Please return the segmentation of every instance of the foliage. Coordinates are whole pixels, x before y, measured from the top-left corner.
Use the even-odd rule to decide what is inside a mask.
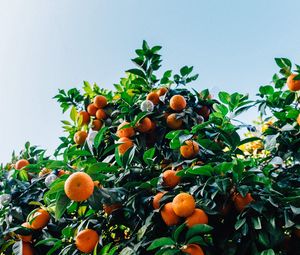
[[[98,244],[92,254],[166,254],[184,254],[183,249],[189,244],[199,244],[207,255],[219,254],[236,255],[295,254],[299,249],[300,209],[299,146],[300,140],[299,125],[296,120],[299,114],[299,94],[285,89],[286,78],[291,74],[291,62],[286,59],[276,59],[281,73],[273,76],[272,84],[259,87],[259,100],[251,101],[247,96],[237,93],[220,92],[217,99],[211,97],[208,90],[199,91],[186,89],[185,84],[197,80],[198,74],[192,74],[193,67],[183,66],[175,76],[169,69],[160,78],[157,73],[161,65],[160,46],[151,47],[144,41],[141,49],[136,50],[137,56],[132,60],[137,67],[126,71],[126,77],[121,79],[119,84],[115,84],[115,91],[108,91],[84,81],[83,91],[73,88],[68,91],[60,90],[56,98],[64,112],[69,112],[70,120],[62,121],[66,136],[60,137],[61,143],[52,157],[45,156],[45,151],[27,144],[19,156],[13,155],[12,161],[1,169],[0,244],[3,254],[22,254],[22,242],[19,235],[33,234],[32,245],[38,254],[82,254],[76,248],[75,242],[76,234],[81,230],[88,228],[96,230],[100,237]],[[207,224],[197,224],[189,229],[183,218],[175,226],[167,226],[163,220],[160,213],[166,203],[171,202],[175,196],[183,191],[194,196],[196,207],[205,211],[209,219]],[[93,195],[85,201],[77,202],[70,200],[65,193],[64,184],[69,175],[77,171],[84,171],[96,182]],[[92,119],[86,125],[78,112],[86,111],[96,95],[104,95],[109,103],[103,108],[107,116],[100,130],[93,130]],[[238,115],[257,104],[262,118],[262,132],[258,132],[252,126],[248,126],[249,132],[246,138],[240,135],[244,126],[235,120]],[[52,217],[46,228],[39,230],[28,230],[21,226],[33,209],[46,208]],[[129,122],[122,129],[133,127],[136,133],[131,139],[134,145],[123,154],[119,154],[118,127],[123,121]],[[188,139],[197,142],[201,151],[193,158],[185,159],[179,151]],[[170,100],[175,95],[183,95],[188,105],[178,113],[170,109]],[[163,177],[165,170],[174,169],[181,182],[173,188],[167,186]],[[148,95],[153,92],[157,94],[162,87],[168,89],[159,98],[159,103],[147,108],[145,104],[149,106]],[[183,121],[180,129],[172,130],[167,123],[168,114],[176,113],[176,119]],[[77,131],[88,131],[88,136],[82,146],[72,140]],[[138,132],[138,126],[147,116],[153,125],[148,132]],[[153,196],[162,191],[166,192],[161,200],[159,209],[154,209],[152,204]],[[240,210],[236,198],[250,196],[254,199]],[[20,170],[15,170],[18,159],[27,159],[30,164]],[[106,209],[112,205],[116,208],[111,212]]]

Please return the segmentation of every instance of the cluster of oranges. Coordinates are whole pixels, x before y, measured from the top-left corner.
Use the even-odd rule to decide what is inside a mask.
[[[190,228],[198,224],[208,224],[208,217],[206,213],[202,209],[196,208],[196,203],[194,198],[192,195],[183,192],[175,196],[172,202],[169,202],[163,205],[160,211],[161,216],[163,220],[167,226],[173,226],[179,224],[182,219],[185,218],[185,223],[189,229]],[[192,244],[182,250],[189,254],[204,254],[202,248],[196,244]],[[152,204],[154,209],[158,209],[161,207],[160,202],[165,193],[166,192],[160,192],[154,196]],[[199,253],[194,253],[197,251]]]
[[[50,214],[44,209],[40,208],[35,210],[31,213],[29,215],[26,222],[24,222],[21,226],[32,231],[37,231],[41,230],[45,227],[46,227],[50,219]],[[34,254],[34,250],[31,244],[33,238],[31,233],[28,235],[19,235],[19,237],[22,241],[22,245],[23,255],[32,255]]]
[[[106,97],[102,95],[98,95],[93,99],[93,103],[89,104],[87,107],[87,111],[80,111],[78,114],[78,118],[80,121],[81,125],[90,125],[90,121],[92,130],[99,131],[103,125],[103,121],[107,118],[107,115],[104,109],[107,105],[108,103]],[[86,131],[84,130],[80,130],[75,133],[74,138],[74,142],[78,145],[83,145],[88,135]],[[91,122],[91,116],[93,118]]]

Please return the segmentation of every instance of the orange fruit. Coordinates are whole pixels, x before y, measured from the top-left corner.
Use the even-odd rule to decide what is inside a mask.
[[[50,214],[45,210],[41,208],[39,209],[34,211],[30,216],[28,221],[30,224],[30,228],[36,230],[44,228],[48,223],[50,219]]]
[[[160,100],[159,101],[159,96],[158,94],[154,92],[150,92],[147,96],[147,97],[146,99],[151,101],[154,105],[157,105],[158,104]]]
[[[180,217],[177,216],[174,211],[173,208],[172,202],[168,202],[170,203],[165,204],[162,209],[161,212],[161,216],[166,225],[169,226],[177,225],[179,222],[180,221]]]
[[[107,105],[107,101],[106,97],[101,95],[97,95],[94,99],[94,105],[98,108],[100,109],[105,107]]]
[[[246,206],[252,202],[253,200],[254,202],[254,200],[250,193],[247,193],[245,197],[244,197],[240,194],[235,194],[233,197],[233,201],[237,210],[240,212],[244,210]]]
[[[31,242],[32,238],[32,235],[30,234],[28,235],[19,235],[20,239],[25,242]],[[25,228],[31,229],[31,225],[27,222],[24,222],[21,226]]]
[[[186,248],[182,249],[182,252],[184,252],[190,255],[204,255],[204,253],[202,249],[199,245],[195,244],[188,244]]]
[[[160,201],[163,196],[166,192],[160,192],[156,194],[153,198],[152,204],[154,209],[159,209],[160,205]]]
[[[115,204],[103,204],[103,209],[105,213],[109,215],[113,213],[111,212],[113,212],[123,207],[122,206],[122,205],[117,203]]]
[[[34,254],[34,250],[31,244],[27,242],[24,242],[23,240],[22,245],[22,255],[32,255]]]
[[[123,137],[118,140],[118,144],[119,142],[120,144],[118,147],[118,151],[120,155],[124,155],[126,151],[132,147],[134,146],[132,145],[134,145],[132,140],[126,137]]]
[[[101,128],[103,124],[104,123],[100,120],[96,119],[92,121],[92,130],[97,131],[99,131]]]
[[[133,127],[129,126],[125,128],[122,128],[126,125],[129,125],[130,123],[125,121],[119,125],[118,128],[116,135],[121,138],[123,137],[127,137],[127,138],[131,137],[135,135],[135,132]]]
[[[183,96],[179,95],[174,95],[170,100],[170,108],[175,111],[181,111],[186,108],[187,103],[186,102],[185,98]]]
[[[78,118],[82,119],[81,125],[85,125],[89,124],[90,120],[90,114],[89,116],[88,112],[84,111],[80,111],[78,114]]]
[[[71,200],[79,202],[82,201],[86,200],[93,194],[94,188],[94,183],[91,177],[87,174],[83,172],[78,172],[71,174],[67,179],[64,185],[64,190],[66,194]]]
[[[188,217],[186,219],[186,225],[190,228],[195,225],[200,224],[208,224],[208,217],[206,213],[203,210],[196,208],[192,214]]]
[[[146,117],[144,118],[140,121],[137,123],[136,128],[139,132],[144,133],[145,133],[151,130],[152,126],[152,122],[150,118]]]
[[[96,113],[96,118],[100,120],[103,120],[107,118],[107,116],[106,112],[102,109],[98,109]]]
[[[41,169],[38,176],[41,177],[45,175],[49,174],[53,171],[52,170],[44,167],[45,168]]]
[[[300,89],[300,80],[294,80],[294,78],[299,74],[291,74],[287,79],[287,85],[290,91],[299,91]]]
[[[17,161],[15,165],[15,169],[19,170],[26,166],[30,164],[28,160],[24,159],[21,159]]]
[[[172,129],[180,129],[182,127],[183,121],[183,120],[179,118],[179,119],[176,118],[176,114],[174,113],[172,114],[170,114],[167,118],[166,123],[167,121],[167,126]]]
[[[173,200],[172,202],[173,206],[173,211],[174,209],[175,214],[181,217],[188,217],[192,215],[194,213],[196,205],[195,200],[192,195],[191,195],[187,193],[181,193],[177,195],[176,195]]]
[[[300,114],[298,115],[296,120],[298,125],[300,125]]]
[[[180,147],[180,153],[184,158],[189,159],[194,158],[199,152],[199,146],[195,141],[191,140],[189,140],[185,141],[185,144]]]
[[[180,177],[175,174],[178,173],[174,170],[165,170],[167,171],[163,172],[163,181],[164,185],[168,187],[173,188],[178,185],[180,181]]]
[[[97,180],[92,182],[95,184],[94,185],[94,187],[101,188],[103,188],[102,184]]]
[[[202,116],[204,119],[208,119],[211,112],[210,108],[208,106],[204,105],[205,106],[202,106],[200,110],[199,109],[198,114]]]
[[[90,114],[88,115],[95,116],[98,109],[95,105],[96,104],[89,104],[87,107],[87,112]]]
[[[88,135],[86,131],[77,131],[74,136],[74,142],[78,145],[83,145]]]
[[[162,87],[155,92],[157,93],[159,97],[165,95],[167,93],[168,89],[166,87]]]
[[[97,232],[91,229],[86,229],[77,233],[76,237],[75,238],[75,243],[78,250],[84,253],[90,253],[93,251],[99,240],[99,236]]]

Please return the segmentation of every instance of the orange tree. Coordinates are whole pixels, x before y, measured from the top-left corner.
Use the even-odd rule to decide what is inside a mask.
[[[138,67],[126,71],[126,78],[122,78],[111,92],[85,82],[82,91],[74,88],[67,91],[61,89],[55,97],[64,112],[70,111],[70,120],[62,121],[66,136],[60,137],[61,143],[52,157],[45,156],[45,151],[27,144],[19,156],[13,155],[12,162],[2,167],[1,174],[0,220],[1,250],[4,254],[168,254],[202,254],[251,255],[294,254],[298,250],[300,201],[299,197],[300,185],[298,161],[299,133],[298,79],[297,72],[291,76],[291,62],[286,59],[276,59],[281,75],[274,75],[272,85],[262,86],[259,91],[259,100],[252,101],[246,96],[236,93],[219,92],[218,99],[212,98],[208,90],[198,91],[186,88],[188,84],[196,80],[199,75],[192,74],[193,67],[183,66],[178,74],[173,75],[171,70],[164,71],[160,77],[156,74],[161,65],[160,46],[149,47],[144,41],[142,47],[136,50],[137,56],[132,60]],[[242,112],[258,104],[262,116],[271,111],[276,121],[269,122],[267,116],[263,134],[257,134],[252,126],[246,126],[254,134],[244,139],[238,134],[245,125],[235,119]],[[259,145],[265,154],[244,153],[243,148],[252,144]]]

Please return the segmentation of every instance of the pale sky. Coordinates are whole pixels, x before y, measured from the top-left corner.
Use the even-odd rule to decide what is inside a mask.
[[[184,65],[193,65],[195,70],[199,75],[199,80],[192,86],[197,89],[212,88],[216,90],[237,91],[250,94],[253,98],[259,86],[268,83],[277,68],[274,62],[274,57],[287,57],[299,64],[300,33],[298,32],[300,1],[258,0],[247,1],[235,0],[222,1],[218,0],[207,1],[197,0],[180,1],[174,0],[86,0],[0,0],[0,115],[2,119],[0,127],[0,162],[8,161],[13,150],[19,151],[27,141],[47,149],[50,155],[59,143],[58,138],[62,133],[60,120],[69,118],[62,115],[58,104],[52,98],[59,88],[68,89],[81,86],[84,79],[109,89],[124,75],[123,71],[132,67],[130,60],[134,55],[134,49],[140,46],[144,38],[152,45],[158,44],[163,46],[163,68],[177,70]],[[247,121],[255,118],[255,111],[244,116]]]

